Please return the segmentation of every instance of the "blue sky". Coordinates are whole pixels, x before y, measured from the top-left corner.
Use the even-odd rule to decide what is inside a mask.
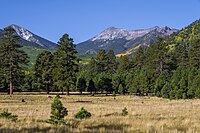
[[[0,13],[1,11],[0,20],[0,28],[6,27],[11,24],[16,24],[23,27],[28,29],[34,33],[52,41],[57,42],[64,33],[68,33],[74,39],[75,43],[81,42],[86,40],[94,36],[103,30],[111,26],[122,28],[131,29],[140,29],[147,28],[155,26],[168,26],[180,29],[188,25],[192,22],[200,18],[200,0],[0,0]]]

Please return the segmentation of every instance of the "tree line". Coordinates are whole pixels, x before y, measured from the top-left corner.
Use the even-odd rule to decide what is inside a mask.
[[[73,39],[66,34],[59,40],[57,51],[53,52],[47,51],[42,52],[38,57],[32,71],[26,70],[24,66],[28,63],[28,56],[22,51],[18,51],[18,47],[13,40],[14,36],[10,40],[8,34],[7,29],[5,29],[5,35],[1,42],[1,49],[0,57],[1,70],[0,75],[1,83],[1,87],[6,89],[13,85],[21,90],[34,91],[45,91],[48,93],[51,91],[59,91],[63,93],[66,91],[69,96],[69,91],[79,91],[81,95],[85,91],[86,91],[93,95],[96,93],[114,94],[132,94],[142,96],[155,96],[172,99],[200,98],[200,71],[199,67],[200,63],[200,28],[199,30],[200,21],[198,20],[187,27],[172,35],[166,38],[158,37],[156,42],[148,47],[141,47],[130,56],[123,56],[116,58],[115,54],[112,50],[108,51],[103,50],[99,50],[95,56],[91,58],[88,64],[84,65],[78,62],[82,60],[77,57],[76,45],[73,44]],[[9,45],[15,45],[15,47]]]

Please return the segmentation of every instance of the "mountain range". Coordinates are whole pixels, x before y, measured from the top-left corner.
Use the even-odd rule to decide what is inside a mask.
[[[132,30],[127,30],[125,29],[112,27],[108,28],[99,34],[92,38],[84,42],[77,44],[77,49],[79,53],[83,53],[90,54],[96,53],[99,49],[103,49],[107,51],[111,49],[116,53],[118,54],[123,53],[125,53],[131,50],[136,49],[141,46],[148,46],[153,43],[154,43],[157,37],[160,36],[166,37],[178,31],[177,29],[171,28],[166,26],[164,27],[154,26],[156,27],[148,28],[150,29]]]
[[[102,32],[94,37],[84,42],[77,44],[77,50],[79,53],[88,54],[92,54],[96,53],[99,49],[103,49],[107,51],[112,50],[117,54],[121,55],[126,54],[130,54],[134,50],[141,46],[146,47],[155,42],[155,41],[158,36],[162,36],[165,37],[170,35],[178,31],[177,29],[166,27],[162,27],[156,26],[148,29],[134,30],[128,30],[121,28],[110,27],[106,29]],[[14,24],[10,26],[16,31],[16,33],[20,38],[20,44],[23,46],[28,46],[45,49],[51,50],[55,50],[56,48],[56,43],[50,41],[39,36],[24,28]],[[0,36],[2,36],[3,30],[0,29]]]
[[[24,28],[17,25],[13,25],[15,24],[11,25],[11,27],[15,30],[16,34],[20,37],[20,44],[23,46],[30,46],[44,49],[55,50],[56,48],[56,43],[54,43],[37,35]],[[0,36],[4,35],[3,34],[3,30],[0,29]]]

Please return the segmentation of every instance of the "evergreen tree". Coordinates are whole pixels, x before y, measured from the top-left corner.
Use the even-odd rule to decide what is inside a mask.
[[[10,92],[10,96],[12,95],[14,86],[19,86],[25,74],[24,75],[25,66],[29,63],[28,56],[24,51],[20,50],[21,46],[17,43],[19,43],[19,36],[17,36],[15,30],[11,27],[6,27],[8,28],[4,28],[3,36],[0,42],[1,42],[0,47],[1,71],[0,70],[0,74],[2,78],[2,74],[6,82],[9,82]]]
[[[63,92],[65,88],[67,92],[67,95],[69,95],[70,86],[71,86],[75,83],[76,75],[77,71],[78,73],[78,65],[79,59],[77,56],[76,45],[73,44],[73,39],[68,37],[70,36],[68,34],[64,34],[60,39],[58,43],[58,49],[54,54],[54,63],[53,78],[55,82],[56,86],[58,86],[62,91]]]
[[[92,92],[96,92],[95,84],[94,83],[92,79],[89,81],[89,82],[87,90],[89,92],[92,94]]]
[[[77,89],[80,93],[82,96],[82,92],[85,91],[85,90],[87,86],[86,87],[86,82],[84,78],[80,77],[79,77],[77,81]]]
[[[144,65],[145,61],[144,63],[145,55],[145,49],[141,47],[136,51],[136,53],[133,57],[131,61],[131,63],[132,67],[131,65],[132,68],[136,67],[138,69],[142,69],[140,68]]]
[[[165,74],[161,74],[156,80],[155,87],[155,92],[156,96],[160,97],[161,95],[161,91],[166,82],[166,78],[167,78]]]
[[[107,69],[107,64],[108,58],[105,51],[106,50],[100,49],[97,54],[96,57],[97,69],[97,73],[105,72]]]
[[[54,124],[62,124],[66,123],[64,121],[64,117],[68,115],[68,110],[64,107],[63,106],[62,102],[60,101],[59,96],[56,96],[54,99],[53,103],[51,105],[51,115],[49,121],[49,123]]]
[[[161,91],[161,94],[163,98],[169,98],[170,88],[168,81],[163,87]]]
[[[95,59],[95,58],[92,57],[91,60],[90,60],[88,65],[87,66],[87,72],[88,70],[91,74],[95,75],[96,74],[98,70],[97,69],[97,63]]]
[[[130,68],[130,62],[128,58],[128,56],[122,56],[119,58],[119,62],[117,72],[120,73],[124,73],[128,72],[128,71]]]
[[[191,68],[194,67],[195,67],[199,68],[200,64],[200,39],[195,39],[191,44],[189,48],[189,63]]]
[[[52,87],[53,85],[53,80],[52,76],[53,66],[53,56],[50,51],[44,51],[39,55],[38,55],[35,66],[34,69],[35,67],[35,74],[38,79],[39,77],[41,81],[44,86],[47,93],[48,95],[49,93],[51,85]]]
[[[109,50],[107,54],[107,59],[108,59],[106,67],[107,67],[107,72],[112,73],[110,74],[114,74],[116,72],[117,66],[116,57],[113,50]]]

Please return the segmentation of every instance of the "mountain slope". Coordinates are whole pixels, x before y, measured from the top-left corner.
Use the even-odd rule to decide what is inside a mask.
[[[114,50],[115,53],[122,53],[127,51],[131,49],[133,49],[139,45],[143,46],[147,46],[155,41],[158,36],[168,36],[175,32],[179,31],[178,30],[169,28],[170,27],[164,27],[162,28],[157,26],[148,29],[136,30],[129,30],[118,28],[112,27],[108,28],[102,32],[98,35],[88,40],[77,45],[77,48],[78,52],[83,53],[92,53],[96,52],[100,49],[104,49],[107,51],[111,49]]]
[[[17,35],[21,38],[20,41],[20,45],[25,46],[30,46],[40,48],[52,50],[55,50],[56,48],[56,44],[33,33],[26,29],[19,26],[13,24],[13,25],[10,26],[15,30]],[[0,30],[0,36],[2,36],[2,34],[3,30]]]
[[[0,29],[0,36],[4,35],[3,34],[3,30]]]

